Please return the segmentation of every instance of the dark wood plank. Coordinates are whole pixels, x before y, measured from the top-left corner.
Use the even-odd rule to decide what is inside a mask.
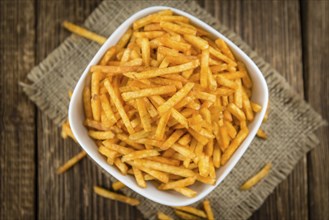
[[[329,122],[329,98],[328,75],[329,64],[328,60],[329,52],[329,18],[328,14],[329,8],[329,1],[303,1],[302,8],[302,20],[304,24],[303,31],[304,77],[305,75],[305,95],[308,102]],[[329,203],[329,174],[327,166],[329,159],[329,136],[328,138],[329,130],[328,126],[318,130],[317,135],[321,141],[320,145],[311,152],[308,156],[308,169],[309,217],[311,219],[327,219],[329,215],[328,205]]]
[[[35,219],[35,144],[35,116],[36,110],[34,106],[23,93],[18,84],[19,81],[24,81],[27,73],[34,65],[35,61],[34,56],[34,45],[35,33],[34,28],[35,16],[34,0],[16,1],[5,0],[0,2],[0,26],[1,30],[0,39],[0,93],[1,97],[0,102],[0,169],[0,219]]]
[[[299,8],[299,1],[213,1],[209,0],[204,3],[206,9],[214,15],[225,25],[237,33],[258,53],[284,76],[298,93],[303,97],[303,81],[302,62],[301,39],[301,30]],[[303,160],[299,162],[294,170],[285,181],[284,180],[256,213],[250,219],[308,219],[307,188],[307,166],[306,157]]]
[[[86,158],[68,172],[59,176],[55,174],[56,168],[71,157],[79,152],[82,149],[72,141],[63,141],[60,137],[60,130],[48,119],[39,112],[38,115],[38,150],[39,164],[38,169],[39,197],[39,211],[38,215],[39,219],[49,219],[49,215],[54,219],[141,219],[141,215],[136,209],[124,204],[104,199],[97,196],[93,193],[93,186],[97,184],[106,187],[110,187],[110,181],[92,161]],[[85,19],[100,2],[100,0],[90,1],[72,1],[59,0],[55,1],[38,1],[37,50],[37,62],[41,61],[70,34],[61,27],[61,23],[66,20],[81,24]]]

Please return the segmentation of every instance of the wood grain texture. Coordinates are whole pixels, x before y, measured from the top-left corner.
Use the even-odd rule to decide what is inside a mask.
[[[329,122],[329,99],[328,74],[329,64],[328,60],[329,52],[329,18],[328,14],[329,8],[329,1],[308,1],[303,3],[302,8],[302,20],[304,25],[303,34],[304,71],[305,91],[306,100]],[[318,130],[318,137],[320,137],[320,145],[311,152],[308,156],[308,182],[309,188],[308,192],[309,202],[309,219],[328,219],[329,215],[328,205],[329,203],[329,174],[327,165],[329,160],[329,129],[328,126]]]
[[[205,8],[215,16],[226,26],[233,30],[270,64],[282,74],[299,94],[303,97],[303,77],[302,66],[301,29],[299,9],[299,1],[215,1],[215,6],[213,1],[205,1]],[[274,192],[265,202],[259,210],[250,219],[307,219],[308,215],[307,192],[307,166],[306,157],[296,165],[296,167],[289,177],[278,186]]]
[[[34,1],[27,0],[19,3],[16,1],[0,1],[0,25],[1,29],[0,40],[0,93],[1,97],[0,102],[0,194],[0,219],[33,219],[35,216],[35,155],[35,107],[23,93],[17,81],[25,81],[26,74],[35,64],[33,47],[35,38],[34,23],[35,18]]]
[[[93,185],[99,185],[110,189],[110,181],[92,161],[88,158],[83,159],[79,164],[60,176],[55,173],[56,168],[66,161],[82,149],[71,140],[65,141],[60,138],[60,130],[48,119],[38,111],[38,158],[39,162],[38,167],[38,190],[39,194],[38,201],[39,208],[38,219],[46,219],[51,216],[55,219],[96,219],[100,220],[105,219],[140,219],[141,215],[137,209],[124,204],[99,197],[93,191]],[[65,19],[80,25],[101,1],[71,1],[69,5],[63,0],[57,1],[39,1],[37,8],[38,12],[37,35],[38,36],[36,45],[37,49],[37,62],[41,61],[70,34],[60,26]]]

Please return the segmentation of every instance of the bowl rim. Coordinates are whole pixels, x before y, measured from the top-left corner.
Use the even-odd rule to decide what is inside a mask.
[[[79,144],[96,163],[98,165],[109,174],[118,180],[124,183],[124,184],[135,192],[155,202],[169,206],[183,206],[192,204],[204,198],[220,184],[232,170],[248,148],[261,124],[267,108],[263,108],[259,113],[258,120],[254,119],[253,123],[255,124],[253,129],[249,131],[249,134],[232,156],[226,165],[222,166],[223,171],[220,177],[217,176],[216,184],[205,189],[192,198],[187,198],[183,201],[175,201],[175,204],[165,201],[159,199],[155,196],[150,195],[146,190],[139,187],[136,183],[132,184],[126,181],[126,180],[122,174],[116,175],[109,171],[102,162],[97,159],[93,152],[92,152],[85,145],[79,134],[77,124],[75,123],[73,118],[75,113],[74,111],[77,106],[75,104],[77,99],[82,99],[81,94],[78,94],[77,90],[81,90],[84,85],[85,80],[89,72],[90,66],[97,64],[108,48],[116,43],[119,38],[123,35],[126,30],[132,26],[133,22],[139,18],[144,17],[155,12],[168,9],[172,10],[176,14],[181,15],[189,18],[191,22],[196,24],[213,35],[222,39],[229,45],[240,58],[243,57],[243,62],[254,70],[261,84],[264,101],[261,106],[267,106],[268,102],[268,88],[265,79],[263,75],[257,66],[245,52],[243,51],[229,39],[206,23],[194,16],[181,10],[167,6],[152,6],[140,10],[133,14],[118,27],[98,50],[85,69],[83,73],[80,77],[74,89],[70,103],[68,112],[71,129]]]

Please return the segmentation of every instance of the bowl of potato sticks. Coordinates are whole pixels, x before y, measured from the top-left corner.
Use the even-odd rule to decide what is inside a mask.
[[[74,90],[69,109],[69,121],[74,135],[81,146],[94,161],[108,173],[139,194],[158,203],[170,206],[184,206],[202,199],[219,185],[234,167],[247,149],[260,126],[265,113],[268,100],[268,90],[264,77],[256,65],[241,49],[220,33],[194,16],[175,8],[155,6],[141,10],[126,20],[105,42],[85,69]]]

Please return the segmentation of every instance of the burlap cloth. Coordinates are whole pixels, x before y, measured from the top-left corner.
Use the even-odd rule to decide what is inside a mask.
[[[317,128],[325,124],[319,115],[292,90],[283,77],[261,58],[244,42],[234,33],[222,25],[196,3],[187,1],[105,1],[89,16],[84,25],[89,29],[104,36],[108,36],[126,19],[140,9],[156,5],[165,5],[177,8],[192,14],[210,25],[229,38],[252,58],[264,74],[269,88],[270,96],[270,116],[268,122],[263,127],[269,135],[268,140],[264,141],[256,138],[240,161],[219,187],[208,196],[212,203],[215,214],[219,219],[247,219],[263,203],[266,198],[274,189],[292,170],[295,164],[310,150],[318,144],[318,140],[313,133]],[[54,124],[58,126],[66,119],[69,100],[67,93],[69,89],[73,90],[75,85],[84,69],[101,45],[96,43],[74,35],[68,38],[54,51],[28,74],[28,79],[33,83],[29,84],[22,84],[25,92],[47,116],[53,120]],[[141,200],[141,204],[137,207],[146,218],[155,218],[156,211],[160,210],[173,216],[172,208],[163,206],[146,199],[129,189],[124,189],[123,192]],[[267,162],[273,162],[273,167],[269,175],[264,180],[249,191],[240,191],[239,186],[250,176],[259,170]]]

